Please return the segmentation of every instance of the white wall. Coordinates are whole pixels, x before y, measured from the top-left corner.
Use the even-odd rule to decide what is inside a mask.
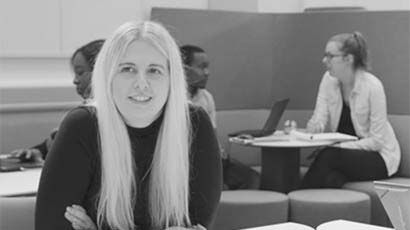
[[[31,56],[35,57],[42,56],[58,56],[60,48],[58,32],[59,33],[60,24],[58,19],[60,11],[59,1],[51,0],[38,0],[34,1],[22,0],[0,0],[0,12],[1,16],[0,25],[0,39],[2,46],[0,46],[0,56],[12,57]]]
[[[339,0],[335,1],[323,0],[302,0],[302,8],[319,7],[362,7],[368,10],[373,11],[396,10],[410,10],[410,0]]]
[[[360,0],[364,3],[363,4],[367,10],[375,11],[392,10],[410,10],[410,1],[408,0]]]
[[[2,66],[0,69],[0,88],[33,87],[71,86],[72,78],[73,77],[70,71],[69,58],[54,58],[51,57],[47,58],[5,58],[1,59]]]
[[[293,0],[281,1],[263,0],[259,0],[258,3],[258,12],[264,13],[266,12],[287,13],[298,12],[302,12],[302,0]]]
[[[252,12],[257,12],[258,10],[257,6],[257,1],[253,0],[243,0],[239,1],[231,0],[209,0],[209,9],[214,10],[226,10],[231,11]]]
[[[60,16],[61,24],[60,28],[61,50],[61,54],[65,57],[69,57],[76,48],[92,40],[103,38],[105,38],[110,35],[113,31],[123,23],[130,20],[142,19],[143,17],[142,11],[143,11],[140,1],[130,0],[122,0],[120,5],[117,0],[61,0],[61,11]]]

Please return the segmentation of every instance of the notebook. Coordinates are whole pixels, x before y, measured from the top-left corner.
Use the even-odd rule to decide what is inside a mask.
[[[374,186],[377,193],[392,223],[395,230],[410,230],[410,214],[409,210],[410,204],[410,184],[405,184],[388,182],[380,181],[374,181]]]
[[[350,141],[354,141],[358,140],[358,137],[342,133],[335,132],[317,133],[316,134],[308,133],[296,130],[292,130],[289,134],[296,138],[301,140],[312,141],[330,141],[339,142]]]
[[[277,126],[286,107],[290,99],[288,98],[286,99],[280,100],[275,102],[272,107],[269,115],[262,129],[256,130],[243,130],[228,134],[229,137],[233,137],[237,136],[246,135],[253,137],[260,137],[269,135],[276,131]]]

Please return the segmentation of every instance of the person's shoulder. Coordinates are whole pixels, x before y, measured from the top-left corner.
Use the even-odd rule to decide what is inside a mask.
[[[203,88],[204,94],[207,96],[205,97],[209,99],[207,100],[209,100],[213,103],[214,103],[214,99],[213,96],[208,90],[204,89]]]
[[[207,130],[209,126],[212,130],[213,128],[211,127],[213,127],[211,119],[209,116],[209,114],[205,111],[203,107],[194,105],[190,105],[189,107],[191,126],[195,133],[196,130],[200,130],[204,129]]]
[[[71,126],[74,126],[87,128],[94,124],[94,122],[96,122],[95,112],[95,108],[91,106],[79,106],[77,107],[72,109],[68,112],[64,118],[64,119],[63,123],[67,124]]]
[[[382,85],[382,83],[380,79],[376,76],[373,74],[369,72],[363,72],[362,75],[366,80],[367,81],[372,84]]]
[[[189,112],[191,120],[191,123],[195,123],[199,122],[204,119],[208,119],[209,121],[209,118],[206,111],[200,106],[193,104],[189,104]]]
[[[383,85],[380,79],[373,74],[369,72],[365,71],[363,72],[362,72],[360,76],[362,80],[364,82],[363,86],[364,85],[370,88],[370,90],[378,90],[383,89]]]
[[[206,89],[201,89],[198,91],[209,97],[212,97],[212,94]]]

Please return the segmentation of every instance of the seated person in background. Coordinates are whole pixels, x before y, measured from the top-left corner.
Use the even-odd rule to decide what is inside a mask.
[[[89,100],[90,96],[90,85],[92,73],[94,66],[95,61],[98,54],[105,40],[95,40],[77,49],[72,56],[70,60],[71,68],[75,75],[73,83],[76,87],[76,91],[83,99],[84,105]],[[24,160],[41,161],[45,159],[57,132],[57,128],[51,132],[49,137],[42,142],[42,143],[27,149],[18,149],[11,152],[11,156]]]
[[[199,47],[191,45],[185,45],[181,47],[181,53],[184,64],[190,98],[191,101],[194,105],[202,107],[208,114],[212,122],[215,133],[217,133],[216,114],[216,110],[213,96],[205,89],[209,76],[209,60],[207,55],[203,49]],[[258,189],[259,187],[260,176],[256,171],[236,160],[228,158],[220,144],[219,144],[223,165],[224,189]]]
[[[392,175],[397,171],[400,160],[400,148],[392,128],[387,118],[386,98],[381,81],[375,76],[367,71],[368,67],[368,52],[366,42],[361,33],[356,32],[335,35],[327,43],[323,62],[327,69],[320,84],[314,113],[307,125],[307,132],[323,132],[327,123],[329,122],[331,131],[343,133],[359,137],[358,141],[343,142],[321,150],[302,181],[301,188],[340,188],[345,182],[353,181],[377,180],[386,178]]]
[[[178,46],[167,30],[161,25],[154,22],[144,22],[128,22],[119,27],[104,44],[96,62],[93,74],[92,88],[93,98],[91,103],[74,109],[65,116],[43,169],[37,196],[35,230],[94,229],[167,229],[173,227],[180,229],[198,229],[200,225],[208,228],[216,214],[222,186],[221,161],[217,140],[210,119],[203,109],[189,106],[183,67]]]

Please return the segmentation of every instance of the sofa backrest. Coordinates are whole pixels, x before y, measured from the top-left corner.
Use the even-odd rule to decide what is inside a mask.
[[[398,176],[410,177],[410,116],[408,115],[390,115],[389,120],[394,130],[400,146],[401,150],[401,160],[398,172],[397,173]]]

